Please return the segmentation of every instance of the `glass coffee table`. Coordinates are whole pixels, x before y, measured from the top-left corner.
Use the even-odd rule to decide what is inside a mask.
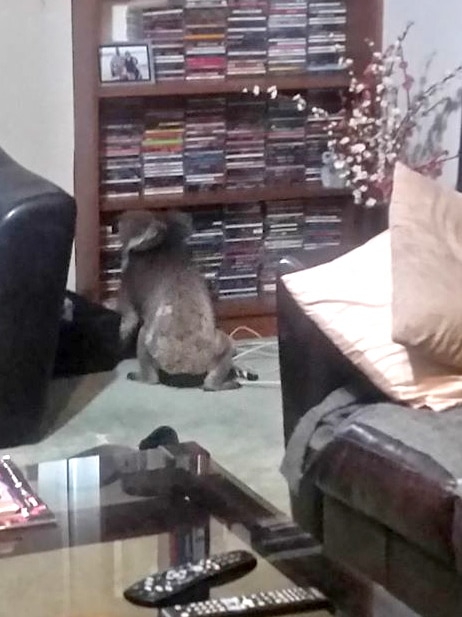
[[[238,549],[250,550],[257,557],[258,565],[253,571],[238,579],[219,587],[201,588],[191,600],[240,595],[297,585],[319,587],[332,601],[335,609],[309,612],[313,617],[327,617],[332,614],[359,616],[373,615],[369,586],[327,560],[314,540],[294,526],[289,519],[214,462],[207,451],[194,442],[133,453],[110,451],[104,455],[41,463],[23,470],[28,481],[56,515],[56,524],[0,534],[1,584],[1,605],[5,615],[33,615],[37,617],[126,617],[148,615],[154,610],[133,605],[123,598],[123,589],[150,573],[212,554]]]

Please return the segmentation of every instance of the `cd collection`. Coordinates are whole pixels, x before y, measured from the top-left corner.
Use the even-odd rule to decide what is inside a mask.
[[[346,9],[344,1],[310,1],[308,7],[307,70],[322,72],[338,70],[340,58],[345,56],[346,48]]]
[[[268,12],[267,37],[268,43],[267,54],[267,71],[271,74],[284,74],[296,72],[305,72],[307,68],[307,30],[308,4],[306,0],[269,0]]]
[[[225,119],[226,99],[218,97],[210,98],[191,98],[186,101],[184,144],[183,150],[185,170],[184,190],[191,192],[202,190],[211,190],[224,187],[225,183],[225,172],[224,151],[226,139],[226,123]]]
[[[104,122],[101,126],[100,133],[99,157],[100,163],[100,190],[102,195],[128,195],[139,194],[142,189],[142,173],[141,142],[144,130],[144,126],[138,105],[134,104],[130,99],[126,99],[123,104],[115,106],[109,106],[106,112]]]
[[[150,46],[152,67],[156,81],[222,79],[229,77],[269,74],[280,75],[310,71],[334,71],[343,70],[339,59],[345,55],[346,35],[346,0],[170,0],[151,6],[133,4],[127,10],[127,35],[129,41],[147,41]]]
[[[281,258],[295,252],[338,246],[342,240],[343,221],[342,206],[334,200],[329,203],[316,203],[311,200],[309,204],[301,200],[281,200],[279,201],[213,206],[191,212],[193,220],[193,232],[189,240],[192,259],[206,280],[212,295],[217,299],[242,298],[275,293],[278,262]],[[121,271],[121,246],[118,236],[116,221],[101,226],[100,236],[101,258],[101,288],[105,304],[112,306],[118,290]]]
[[[228,0],[227,39],[227,76],[234,77],[265,74],[266,70],[267,48],[267,0]]]
[[[232,189],[237,188],[246,189],[255,186],[262,186],[265,182],[265,155],[266,125],[265,117],[266,107],[265,102],[254,97],[248,97],[236,98],[229,98],[227,109],[225,157],[226,175],[226,187]]]
[[[282,97],[274,100],[255,97],[250,93],[223,98],[215,96],[205,98],[191,97],[183,104],[165,105],[126,99],[106,103],[102,113],[100,151],[100,188],[102,197],[116,197],[173,195],[218,189],[244,189],[262,186],[320,182],[322,154],[326,149],[327,136],[325,122],[304,111],[298,111],[294,102],[289,98]],[[322,96],[323,105],[329,102],[325,90],[321,95],[312,89],[309,94],[309,107],[316,106],[318,96]],[[335,111],[335,101],[331,107]]]
[[[307,98],[306,110],[300,111],[290,96],[255,96],[249,93],[171,98],[127,97],[103,100],[100,106],[100,191],[102,198],[178,195],[224,189],[246,189],[320,182],[323,153],[327,145],[326,121],[318,119],[310,110],[318,105],[328,110],[334,119],[342,105],[341,94],[333,88],[299,93]],[[264,75],[286,75],[316,71],[340,71],[346,45],[346,0],[161,0],[128,4],[127,15],[127,40],[148,42],[155,81],[181,80],[200,81]],[[192,211],[194,230],[189,240],[192,259],[205,278],[215,299],[242,298],[274,293],[279,259],[295,251],[307,251],[340,245],[344,226],[342,200],[311,200],[286,200],[210,206]],[[101,267],[100,272],[102,296],[107,305],[112,305],[118,292],[121,269],[121,250],[116,220],[106,219],[100,230]]]

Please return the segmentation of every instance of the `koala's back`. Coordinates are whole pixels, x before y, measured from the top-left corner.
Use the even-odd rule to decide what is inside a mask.
[[[171,374],[185,373],[200,374],[208,372],[217,351],[217,334],[213,309],[209,294],[202,276],[188,263],[178,263],[171,260],[142,271],[142,298],[138,298],[142,319],[146,332],[146,343],[151,354],[161,368]]]

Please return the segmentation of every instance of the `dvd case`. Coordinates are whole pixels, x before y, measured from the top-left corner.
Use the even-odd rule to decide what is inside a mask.
[[[40,498],[32,488],[21,471],[14,463],[9,456],[3,456],[0,460],[0,531],[26,528],[39,525],[52,524],[56,522],[54,514]]]

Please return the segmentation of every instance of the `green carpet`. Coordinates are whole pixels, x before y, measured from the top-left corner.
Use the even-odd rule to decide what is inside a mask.
[[[161,385],[151,386],[128,381],[125,374],[136,368],[136,360],[123,361],[114,372],[54,381],[50,390],[50,406],[57,416],[51,433],[38,444],[10,449],[1,453],[9,453],[19,465],[68,457],[88,448],[101,444],[118,444],[136,447],[140,440],[161,424],[171,425],[178,433],[181,440],[194,440],[206,448],[219,463],[279,508],[288,511],[287,486],[278,469],[283,453],[283,435],[280,386],[275,384],[264,383],[279,379],[276,339],[265,339],[266,348],[257,350],[254,340],[241,344],[238,349],[246,353],[237,364],[259,372],[260,381],[246,384],[239,390],[212,393],[196,389],[176,389]]]

